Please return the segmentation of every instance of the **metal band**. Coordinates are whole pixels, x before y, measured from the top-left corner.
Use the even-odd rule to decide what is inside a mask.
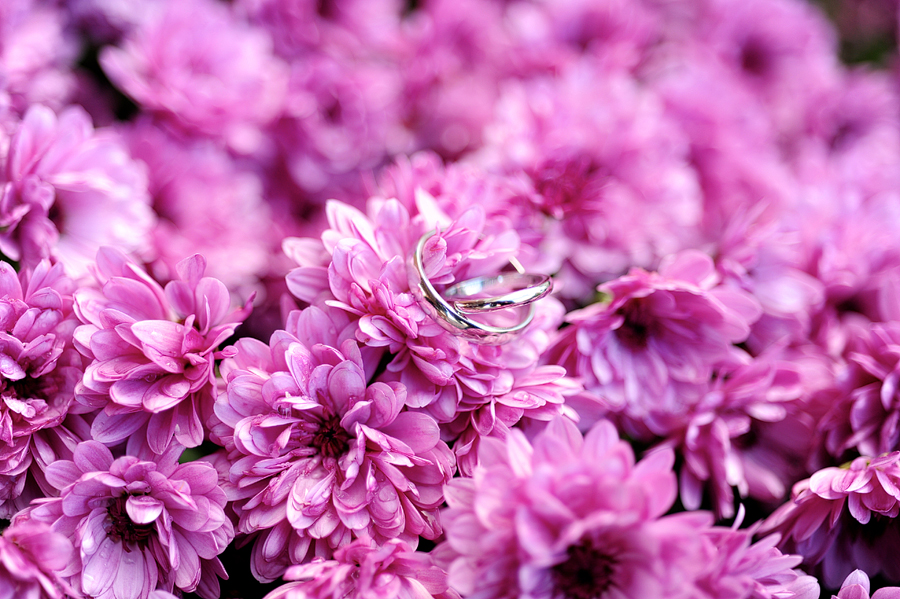
[[[408,260],[408,272],[410,287],[423,307],[444,329],[477,343],[486,344],[502,344],[512,339],[524,330],[533,320],[535,313],[534,301],[548,294],[552,285],[549,276],[520,273],[507,273],[493,277],[478,277],[455,284],[450,288],[456,296],[470,296],[491,287],[503,284],[505,277],[514,277],[515,284],[533,280],[537,285],[529,285],[515,291],[491,298],[457,301],[452,304],[438,292],[425,274],[422,255],[426,241],[436,234],[436,229],[422,236]],[[499,327],[473,320],[466,314],[527,306],[528,310],[523,319],[516,324],[508,327]],[[462,301],[464,308],[458,307]],[[514,265],[521,268],[515,261]]]

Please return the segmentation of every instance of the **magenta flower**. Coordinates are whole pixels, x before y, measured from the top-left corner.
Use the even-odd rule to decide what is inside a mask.
[[[290,567],[283,578],[292,581],[269,593],[265,599],[343,599],[347,597],[362,599],[451,599],[458,596],[448,589],[446,573],[434,565],[428,554],[415,552],[408,544],[393,538],[380,546],[364,536],[337,550],[332,561],[317,557],[309,563]]]
[[[49,526],[35,522],[24,521],[15,524],[5,530],[0,538],[0,599],[63,599],[75,595],[75,591],[59,576],[59,572],[65,569],[74,557],[73,545],[68,538],[56,532],[52,532]]]
[[[120,47],[107,47],[101,53],[100,62],[109,78],[145,109],[191,133],[220,139],[239,152],[257,151],[262,142],[261,129],[279,116],[284,107],[288,73],[285,65],[272,55],[271,39],[265,32],[239,20],[226,6],[211,0],[192,0],[184,2],[166,2],[161,10],[136,26],[125,38]]]
[[[747,339],[752,322],[759,316],[759,305],[752,297],[740,290],[720,284],[711,259],[698,251],[687,251],[665,260],[656,274],[635,268],[627,275],[603,285],[598,289],[610,299],[569,314],[567,318],[574,326],[564,329],[553,351],[558,363],[566,364],[573,375],[583,377],[586,389],[604,398],[613,412],[621,415],[627,433],[646,439],[654,435],[665,436],[670,432],[667,421],[696,401],[717,368],[746,363],[750,357],[733,345]]]
[[[228,578],[217,557],[233,539],[234,530],[225,512],[226,498],[217,483],[217,471],[206,462],[177,463],[180,446],[148,462],[134,456],[125,456],[115,459],[107,447],[96,441],[85,441],[76,448],[73,461],[61,460],[48,467],[48,480],[60,490],[60,497],[35,501],[26,513],[28,519],[48,524],[71,540],[78,555],[61,574],[82,594],[99,599],[147,599],[154,589],[196,592],[205,599],[216,599],[219,595],[219,578]]]
[[[799,554],[828,588],[837,588],[841,581],[857,567],[873,574],[883,574],[886,580],[893,582],[900,581],[900,567],[892,557],[894,549],[900,546],[900,531],[896,519],[900,513],[900,451],[874,458],[859,457],[841,468],[830,467],[816,472],[811,478],[798,482],[793,489],[791,501],[781,506],[761,525],[760,533],[778,532],[782,534],[781,548]]]
[[[99,246],[114,245],[127,252],[141,252],[148,249],[150,228],[154,222],[146,187],[146,175],[142,167],[130,158],[119,138],[110,131],[94,131],[89,116],[79,107],[68,107],[58,116],[46,107],[35,105],[30,108],[10,140],[10,146],[0,174],[0,252],[27,267],[33,267],[43,258],[53,257],[63,263],[70,274],[76,277],[86,274]]]
[[[55,494],[55,489],[45,481],[45,470],[50,463],[61,458],[68,459],[81,436],[86,434],[86,424],[77,417],[68,415],[73,402],[75,387],[84,370],[81,357],[71,344],[77,322],[72,305],[73,280],[66,277],[60,264],[51,267],[47,261],[41,261],[32,272],[27,270],[17,275],[8,263],[0,262],[0,390],[0,517],[10,518],[34,498]]]
[[[227,392],[219,397],[214,411],[221,422],[212,432],[227,447],[230,470],[229,496],[239,517],[238,532],[256,536],[251,566],[257,579],[270,581],[281,576],[289,564],[299,564],[315,555],[327,557],[357,536],[368,535],[380,544],[395,538],[416,546],[419,536],[435,540],[441,532],[436,510],[443,501],[441,485],[451,478],[454,466],[452,453],[440,439],[438,424],[427,414],[403,411],[407,391],[401,383],[366,383],[377,359],[364,361],[352,329],[340,326],[342,316],[311,307],[291,317],[287,331],[276,331],[268,346],[246,337],[238,342],[234,359],[223,366],[227,379]]]
[[[870,583],[868,575],[861,570],[857,569],[848,575],[842,584],[838,595],[832,595],[832,599],[871,599],[900,599],[900,587],[886,587],[876,590],[875,593],[870,595]]]
[[[231,310],[230,296],[224,284],[216,279],[203,276],[206,264],[201,256],[195,255],[180,262],[177,267],[178,278],[162,287],[123,255],[106,247],[96,256],[100,289],[81,288],[75,295],[76,312],[83,323],[75,332],[76,346],[91,362],[76,390],[76,399],[88,408],[101,409],[92,423],[91,433],[94,439],[112,445],[140,432],[154,453],[162,454],[174,439],[188,448],[202,443],[204,419],[211,414],[215,393],[215,360],[228,354],[218,351],[219,345],[231,335],[250,310],[250,303],[239,309]]]
[[[602,420],[583,437],[572,422],[557,417],[530,444],[519,429],[511,430],[505,442],[492,438],[483,438],[473,478],[454,478],[444,489],[449,508],[442,513],[447,541],[435,550],[447,567],[451,587],[467,597],[482,599],[498,597],[667,597],[696,596],[695,582],[706,566],[712,550],[697,533],[712,521],[708,513],[697,512],[663,516],[674,501],[678,487],[671,468],[675,454],[665,450],[653,454],[636,464],[629,444],[619,440],[612,424]]]

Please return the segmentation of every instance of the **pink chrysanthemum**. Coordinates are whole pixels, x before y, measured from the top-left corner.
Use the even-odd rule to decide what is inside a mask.
[[[681,413],[667,414],[668,420],[653,427],[673,431],[664,443],[675,447],[683,459],[679,473],[681,502],[687,510],[700,508],[705,492],[710,497],[714,511],[721,517],[729,518],[734,515],[734,487],[742,497],[749,496],[769,503],[780,502],[786,494],[789,485],[805,473],[801,466],[811,449],[812,426],[801,417],[806,407],[799,402],[804,389],[798,367],[776,354],[757,356],[751,363],[719,369],[700,399]],[[778,434],[789,430],[794,434]]]
[[[219,595],[219,577],[227,578],[218,556],[233,539],[234,530],[225,512],[226,496],[218,485],[216,469],[204,462],[177,463],[179,451],[171,451],[148,462],[131,455],[115,459],[107,447],[96,441],[85,441],[76,448],[73,461],[61,460],[48,467],[48,480],[60,490],[60,497],[35,501],[25,514],[26,519],[49,524],[73,542],[78,555],[61,574],[82,594],[99,599],[145,599],[156,589],[196,592],[205,599],[216,599]]]
[[[284,585],[268,594],[264,599],[343,599],[349,597],[361,599],[450,599],[458,596],[448,589],[446,573],[433,564],[429,555],[415,552],[409,545],[394,538],[379,546],[370,539],[363,537],[335,551],[334,559],[328,560],[318,557],[307,564],[292,566],[284,576],[285,580],[294,581]]]
[[[657,273],[637,269],[598,288],[610,299],[569,314],[568,319],[574,325],[563,331],[553,351],[558,363],[567,364],[571,374],[584,378],[586,389],[604,398],[612,411],[622,416],[622,423],[629,433],[643,438],[668,434],[666,422],[674,414],[679,414],[691,403],[698,401],[697,392],[705,388],[716,368],[747,362],[749,357],[733,345],[747,339],[751,324],[759,315],[759,303],[741,290],[721,285],[711,259],[698,251],[687,251],[666,259]]]
[[[226,361],[227,391],[216,402],[216,415],[222,422],[212,431],[227,448],[230,473],[229,495],[240,518],[238,532],[256,535],[252,564],[254,575],[261,580],[275,580],[290,564],[298,564],[314,555],[329,557],[334,550],[365,533],[380,544],[395,537],[415,547],[420,535],[432,540],[441,534],[436,510],[443,500],[441,485],[453,475],[453,455],[440,439],[437,421],[425,414],[403,411],[407,391],[401,383],[366,383],[379,359],[364,361],[358,344],[339,311],[331,315],[313,306],[291,316],[287,331],[276,331],[268,346],[251,339],[239,340],[233,361]]]
[[[569,245],[560,239],[557,222],[540,209],[540,199],[530,180],[522,172],[507,176],[485,172],[474,165],[466,163],[443,164],[439,156],[430,152],[419,152],[409,157],[398,157],[392,165],[381,172],[378,181],[378,193],[386,198],[396,198],[413,214],[416,210],[416,206],[430,196],[439,208],[451,218],[456,218],[472,206],[481,206],[489,220],[507,219],[521,239],[516,258],[529,272],[555,273],[559,270]]]
[[[738,530],[721,527],[713,527],[701,533],[716,549],[716,556],[698,585],[709,597],[717,599],[818,599],[820,591],[819,585],[815,578],[795,569],[803,560],[800,556],[783,554],[776,547],[779,539],[778,535],[772,535],[751,544],[754,528]]]
[[[832,599],[871,599],[900,599],[900,587],[887,587],[876,590],[870,597],[870,583],[868,575],[861,570],[857,569],[848,575],[842,584],[838,595],[832,595]]]
[[[7,0],[0,5],[0,90],[7,97],[16,113],[23,114],[31,104],[44,104],[58,110],[70,102],[76,85],[76,78],[73,68],[78,56],[78,40],[66,26],[66,19],[61,6],[33,0]]]
[[[398,381],[407,388],[407,405],[428,413],[441,423],[471,416],[478,420],[476,438],[490,433],[500,436],[524,415],[546,420],[560,411],[564,393],[570,386],[559,366],[538,367],[538,362],[562,319],[560,304],[551,298],[536,303],[537,315],[527,333],[503,346],[478,345],[451,334],[423,309],[410,287],[408,258],[422,235],[441,229],[424,243],[423,267],[439,292],[449,285],[476,276],[492,276],[507,267],[520,242],[505,218],[486,218],[484,207],[474,203],[452,219],[424,189],[415,192],[415,211],[407,209],[398,199],[370,198],[367,215],[345,204],[330,202],[327,207],[330,228],[322,234],[322,241],[290,239],[285,242],[286,252],[301,266],[287,275],[288,288],[299,298],[308,301],[328,301],[358,320],[357,340],[371,347],[383,348],[392,355],[379,381]],[[458,452],[469,453],[469,441],[455,446]],[[454,437],[474,422],[454,427]]]
[[[177,264],[183,257],[198,253],[208,261],[207,274],[220,280],[233,291],[240,290],[246,296],[268,270],[272,254],[279,249],[269,208],[263,197],[262,183],[256,173],[242,167],[224,151],[208,140],[180,140],[147,120],[142,120],[124,132],[133,156],[149,166],[149,189],[154,209],[161,218],[151,234],[156,255],[152,271],[160,273],[163,280],[174,278]]]
[[[28,521],[15,524],[5,530],[0,538],[0,599],[61,599],[75,595],[74,590],[57,574],[68,566],[74,557],[72,542],[61,534],[51,531],[48,525]]]
[[[583,439],[572,422],[558,417],[530,443],[517,428],[511,431],[505,442],[492,438],[484,439],[479,450],[479,462],[472,478],[455,478],[444,488],[449,508],[442,513],[447,541],[435,550],[448,565],[450,587],[474,599],[509,597],[677,597],[698,595],[694,583],[707,565],[709,548],[696,532],[710,524],[710,514],[699,512],[663,516],[675,499],[677,487],[672,467],[674,453],[665,450],[653,454],[636,464],[629,444],[619,440],[614,428],[607,420],[596,424]]]
[[[75,309],[83,324],[75,332],[76,347],[91,361],[76,391],[77,400],[89,408],[102,409],[93,421],[91,431],[93,438],[107,444],[116,444],[140,431],[154,453],[162,454],[174,439],[188,447],[195,447],[203,441],[205,418],[211,414],[215,391],[215,361],[227,354],[217,350],[249,313],[250,303],[232,311],[230,296],[226,286],[215,278],[204,277],[205,261],[199,254],[185,259],[177,265],[178,278],[162,287],[123,255],[108,247],[98,253],[96,267],[101,289],[82,288],[75,293]]]
[[[778,508],[762,525],[760,533],[782,532],[781,548],[804,556],[804,562],[815,569],[827,588],[837,588],[841,581],[857,567],[876,575],[880,573],[889,581],[900,581],[900,566],[893,556],[900,546],[900,529],[896,519],[900,512],[900,451],[874,458],[860,457],[840,468],[830,467],[817,472],[810,478],[794,485],[791,501]]]
[[[840,456],[853,448],[863,455],[878,455],[900,449],[900,337],[900,323],[893,321],[882,323],[861,323],[847,328],[851,337],[847,355],[851,368],[842,389],[842,395],[835,403],[821,425],[827,436],[827,447],[832,454]]]
[[[99,246],[114,245],[127,252],[141,252],[148,248],[150,227],[155,223],[147,192],[146,174],[142,166],[131,159],[117,135],[110,131],[94,131],[89,116],[79,107],[67,108],[57,116],[48,108],[37,105],[30,108],[10,140],[10,146],[0,174],[0,252],[28,267],[34,267],[40,260],[51,256],[62,262],[73,277],[84,275]]]
[[[35,498],[55,494],[55,489],[45,481],[44,473],[48,465],[57,459],[68,458],[81,436],[86,434],[86,425],[75,416],[68,416],[76,385],[84,370],[81,357],[72,345],[73,332],[78,324],[72,305],[73,281],[66,277],[60,264],[52,267],[43,260],[33,272],[25,271],[18,275],[7,262],[0,262],[0,390],[0,517],[9,518]]]
[[[663,256],[697,244],[702,212],[702,198],[696,177],[688,164],[688,143],[652,91],[640,87],[626,74],[599,72],[595,64],[586,61],[566,70],[557,78],[546,78],[510,86],[497,104],[495,121],[486,129],[486,145],[474,160],[507,173],[525,171],[539,194],[537,209],[561,221],[562,229],[556,243],[566,245],[566,264],[559,276],[563,283],[562,294],[577,299],[588,296],[596,285],[626,272],[629,267],[655,268]]]
[[[279,116],[284,106],[288,74],[286,66],[272,54],[271,40],[266,33],[236,18],[226,5],[210,0],[191,0],[182,2],[166,2],[162,9],[137,25],[126,37],[120,47],[107,47],[101,52],[100,62],[110,79],[144,108],[192,133],[221,139],[240,152],[254,152],[262,142],[261,129]]]

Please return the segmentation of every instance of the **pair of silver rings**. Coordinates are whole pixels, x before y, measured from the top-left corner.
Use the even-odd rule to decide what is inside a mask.
[[[519,334],[532,322],[535,314],[534,302],[548,295],[552,289],[551,276],[526,273],[519,262],[513,258],[509,261],[516,270],[495,275],[475,277],[455,284],[446,289],[442,296],[424,273],[423,252],[427,240],[439,232],[435,230],[421,236],[409,260],[409,280],[411,289],[425,310],[444,328],[452,333],[481,344],[503,344]],[[476,320],[472,317],[502,310],[525,308],[529,308],[514,324],[507,326],[497,326]],[[499,292],[501,293],[487,297],[475,297]]]

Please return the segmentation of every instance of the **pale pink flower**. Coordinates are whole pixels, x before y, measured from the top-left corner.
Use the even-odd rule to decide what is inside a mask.
[[[900,567],[892,557],[900,545],[900,530],[896,519],[900,513],[900,451],[874,458],[860,457],[841,467],[829,467],[816,472],[813,476],[794,485],[791,500],[780,507],[764,521],[760,529],[761,534],[776,532],[782,533],[781,549],[804,556],[804,563],[822,580],[825,587],[836,588],[856,567],[874,574],[881,574],[890,582],[900,581]]]
[[[62,599],[75,595],[75,591],[59,576],[59,572],[65,569],[75,557],[71,541],[60,533],[51,531],[49,525],[33,522],[21,522],[7,528],[0,537],[0,599]]]
[[[832,599],[871,599],[896,599],[900,598],[900,587],[884,587],[875,591],[875,593],[870,595],[870,583],[868,575],[861,570],[857,569],[849,574],[842,584],[838,595],[832,595]]]
[[[317,557],[309,563],[290,567],[285,574],[285,580],[294,581],[284,585],[266,595],[265,599],[343,599],[349,597],[360,599],[451,599],[459,596],[448,589],[446,572],[434,565],[428,554],[415,552],[408,544],[396,539],[391,539],[379,546],[367,537],[363,537],[337,550],[332,561]]]
[[[66,277],[60,264],[51,267],[47,261],[41,261],[33,272],[28,269],[17,275],[8,263],[0,261],[0,517],[9,518],[35,498],[55,494],[55,489],[45,481],[45,469],[55,459],[70,458],[74,447],[87,432],[85,423],[76,416],[68,416],[73,403],[75,387],[84,370],[81,357],[72,345],[73,333],[78,323],[72,304],[73,281]]]
[[[220,423],[213,428],[214,437],[227,448],[230,465],[228,494],[239,517],[238,533],[255,534],[252,567],[255,577],[268,582],[282,575],[288,565],[301,563],[313,556],[330,557],[335,550],[365,533],[380,544],[397,537],[415,547],[420,536],[435,540],[441,532],[436,509],[444,501],[441,486],[453,475],[453,455],[441,439],[437,422],[427,414],[404,411],[406,389],[401,383],[366,383],[378,361],[378,353],[365,360],[342,312],[311,307],[290,317],[287,331],[276,331],[268,345],[246,337],[236,344],[236,356],[224,364],[228,389],[217,399],[215,411]]]
[[[108,130],[94,131],[89,116],[79,107],[68,107],[57,116],[47,107],[35,105],[28,110],[12,137],[0,178],[0,252],[28,267],[34,267],[41,259],[52,257],[63,263],[72,277],[84,275],[98,248],[104,245],[114,245],[127,252],[142,252],[148,249],[149,231],[156,220],[150,208],[145,169],[130,158],[118,135]]]
[[[139,432],[154,453],[163,453],[174,440],[188,447],[198,446],[204,438],[204,421],[211,413],[216,390],[215,361],[228,353],[217,350],[249,313],[250,301],[242,308],[232,309],[229,292],[222,282],[204,275],[206,262],[199,254],[186,258],[177,265],[178,278],[162,287],[122,254],[106,247],[97,255],[97,272],[100,289],[82,288],[75,293],[75,309],[83,324],[75,332],[76,347],[91,362],[76,390],[76,399],[88,408],[101,410],[93,421],[91,431],[93,438],[107,444],[116,444]]]
[[[226,498],[218,484],[216,471],[208,462],[177,463],[181,447],[148,461],[129,455],[115,459],[107,447],[96,441],[86,441],[77,446],[72,460],[59,460],[48,468],[48,480],[61,492],[59,497],[36,501],[22,517],[28,520],[45,523],[72,541],[78,555],[61,573],[80,593],[98,599],[147,599],[155,589],[196,592],[205,599],[216,599],[219,595],[219,578],[227,578],[218,556],[233,539],[234,530],[225,512]]]
[[[698,512],[663,516],[674,501],[678,488],[671,468],[675,454],[664,449],[636,463],[630,446],[619,439],[612,424],[604,420],[595,425],[584,438],[570,421],[557,417],[530,444],[520,430],[511,430],[505,441],[483,438],[473,478],[454,478],[444,490],[449,508],[442,513],[447,541],[436,549],[441,565],[447,564],[450,586],[465,596],[480,599],[500,597],[683,597],[699,595],[695,585],[713,551],[697,532],[710,525],[710,514]]]
[[[264,141],[260,130],[280,115],[284,107],[288,74],[286,66],[272,54],[271,40],[267,33],[235,17],[226,5],[211,0],[167,1],[163,8],[133,29],[117,47],[107,47],[101,52],[100,62],[107,76],[145,110],[177,125],[189,133],[221,139],[237,152],[256,152]]]

